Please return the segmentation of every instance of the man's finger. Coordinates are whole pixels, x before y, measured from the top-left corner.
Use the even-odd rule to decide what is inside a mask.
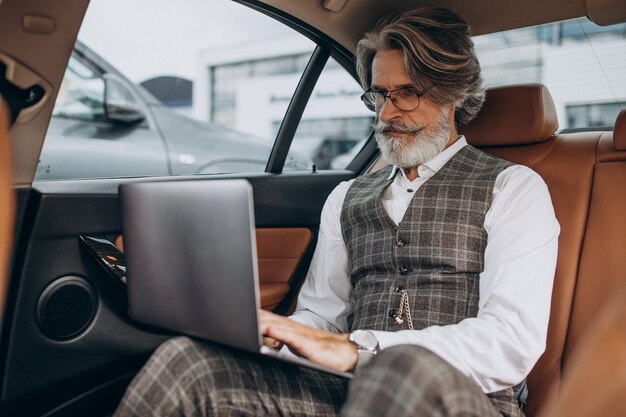
[[[267,346],[278,350],[282,348],[283,344],[283,343],[271,337],[264,336],[263,339],[263,344]]]
[[[266,335],[282,342],[288,346],[292,352],[302,356],[308,357],[314,352],[310,351],[312,347],[310,338],[305,334],[295,331],[291,327],[277,325],[279,326],[270,326],[267,330]]]

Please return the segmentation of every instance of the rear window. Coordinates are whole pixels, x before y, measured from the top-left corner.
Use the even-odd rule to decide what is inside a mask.
[[[555,102],[560,127],[566,129],[574,129],[596,127],[610,127],[614,125],[615,119],[620,110],[626,107],[626,24],[600,27],[584,17],[566,21],[474,37],[475,46],[482,68],[485,87],[524,83],[541,83],[547,85]]]

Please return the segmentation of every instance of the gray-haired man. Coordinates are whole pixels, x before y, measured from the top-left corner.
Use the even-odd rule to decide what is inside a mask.
[[[173,339],[160,347],[130,386],[116,415],[338,415],[432,415],[523,416],[511,387],[522,382],[544,349],[559,231],[548,192],[541,178],[529,169],[489,156],[468,145],[456,128],[472,119],[483,104],[480,69],[466,23],[449,10],[426,8],[386,18],[360,42],[357,51],[357,69],[364,88],[363,102],[379,116],[374,131],[383,157],[394,166],[337,186],[323,208],[318,244],[294,314],[289,318],[262,311],[260,325],[267,344],[282,345],[299,355],[345,372],[356,368],[354,382],[337,377],[182,338]]]

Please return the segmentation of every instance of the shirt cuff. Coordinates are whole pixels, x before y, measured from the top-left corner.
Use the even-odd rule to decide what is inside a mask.
[[[392,346],[407,344],[416,344],[414,340],[410,340],[403,334],[404,332],[400,331],[396,332],[378,331],[369,330],[375,336],[378,341],[379,347],[382,350]],[[413,333],[417,333],[417,331],[413,331]]]

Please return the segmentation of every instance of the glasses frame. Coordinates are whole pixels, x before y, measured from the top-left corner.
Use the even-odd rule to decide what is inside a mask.
[[[420,104],[420,100],[430,88],[423,91],[419,91],[412,87],[401,87],[401,88],[390,90],[377,90],[370,88],[363,93],[360,98],[364,103],[367,108],[372,111],[378,113],[382,110],[382,106],[386,103],[388,98],[395,107],[402,111],[407,112],[416,110]],[[408,109],[404,109],[398,106],[397,101],[392,94],[392,93],[403,90],[412,90],[415,94],[417,98],[417,104],[414,108]],[[383,98],[383,103],[380,110],[376,110],[376,101],[373,102],[371,108],[366,99],[367,95],[371,93],[380,94]]]

